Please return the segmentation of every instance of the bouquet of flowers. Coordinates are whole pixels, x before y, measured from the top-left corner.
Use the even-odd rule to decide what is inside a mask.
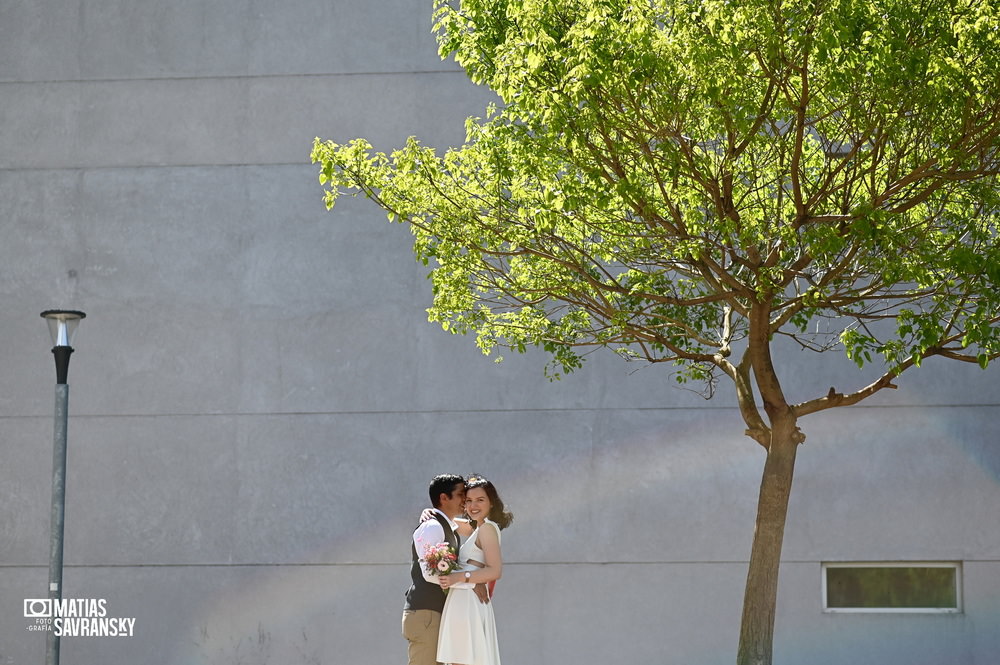
[[[424,556],[425,566],[428,573],[436,575],[448,575],[459,567],[457,554],[454,548],[446,542],[443,542],[438,544],[425,546]]]

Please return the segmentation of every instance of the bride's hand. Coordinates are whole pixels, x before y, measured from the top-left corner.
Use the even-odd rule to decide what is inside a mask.
[[[430,508],[425,508],[422,512],[420,516],[420,522],[422,523],[434,518],[434,510]]]
[[[444,589],[448,589],[452,583],[451,579],[452,575],[442,575],[444,576],[439,576],[438,581],[439,585]]]

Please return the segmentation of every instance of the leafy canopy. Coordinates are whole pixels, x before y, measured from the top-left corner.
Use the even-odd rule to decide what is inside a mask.
[[[603,346],[654,362],[677,362],[682,379],[709,379],[720,369],[735,379],[750,361],[730,365],[731,351],[784,334],[813,350],[841,345],[858,366],[877,361],[887,368],[886,380],[932,354],[987,363],[1000,352],[1000,250],[997,243],[1000,111],[1000,11],[993,0],[740,0],[436,0],[435,25],[442,57],[453,56],[474,82],[494,89],[500,101],[466,124],[466,144],[441,154],[415,140],[387,155],[360,138],[345,145],[317,139],[313,151],[330,208],[342,193],[363,193],[413,230],[417,258],[433,265],[431,318],[455,333],[475,332],[481,349],[544,347],[563,371],[578,367],[586,347]]]

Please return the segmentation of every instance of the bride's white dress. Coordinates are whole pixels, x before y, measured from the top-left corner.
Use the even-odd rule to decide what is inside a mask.
[[[500,665],[500,661],[492,601],[485,604],[478,599],[471,584],[462,583],[449,589],[441,620],[437,656],[437,662],[465,665]],[[484,553],[476,544],[479,529],[484,527],[495,529],[499,540],[499,529],[495,523],[485,520],[460,547],[459,560],[462,564],[461,571],[479,569],[467,561],[485,562]]]

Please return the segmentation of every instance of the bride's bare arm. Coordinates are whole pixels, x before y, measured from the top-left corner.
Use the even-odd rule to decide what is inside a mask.
[[[479,530],[478,543],[484,553],[485,565],[482,569],[473,572],[471,581],[476,583],[493,581],[501,578],[503,565],[498,528],[490,522],[485,522]]]

